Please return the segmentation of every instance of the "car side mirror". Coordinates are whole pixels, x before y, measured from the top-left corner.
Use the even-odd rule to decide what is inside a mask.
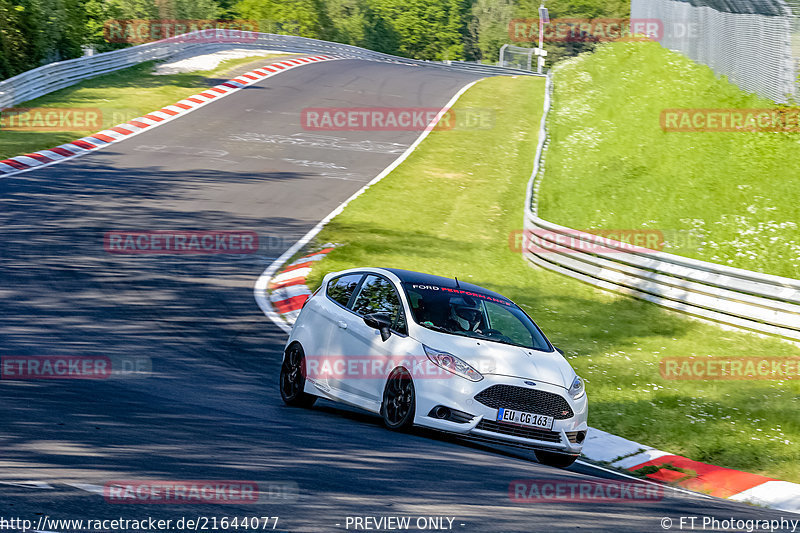
[[[566,354],[565,353],[561,348],[554,346],[555,350],[561,354],[562,356]]]
[[[385,342],[391,335],[390,327],[392,322],[390,318],[384,314],[380,313],[371,313],[364,316],[363,319],[367,326],[380,331],[382,340]]]

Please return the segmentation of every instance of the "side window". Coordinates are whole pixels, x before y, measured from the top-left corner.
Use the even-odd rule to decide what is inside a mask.
[[[353,311],[362,316],[372,313],[382,313],[390,317],[392,321],[392,329],[403,334],[407,334],[406,320],[399,297],[392,283],[384,278],[373,275],[368,275],[363,283],[353,306]]]
[[[329,282],[327,289],[327,294],[329,298],[341,305],[346,307],[354,291],[362,277],[362,274],[358,273],[354,274],[348,274],[335,278]]]

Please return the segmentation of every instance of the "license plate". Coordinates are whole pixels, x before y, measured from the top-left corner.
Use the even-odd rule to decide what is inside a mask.
[[[503,423],[507,423],[539,428],[551,430],[554,422],[553,417],[531,413],[523,412],[499,407],[496,421]]]

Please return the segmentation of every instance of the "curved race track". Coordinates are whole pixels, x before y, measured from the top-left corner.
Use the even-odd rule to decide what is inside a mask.
[[[509,482],[519,479],[586,479],[597,473],[584,465],[561,471],[539,465],[525,455],[454,442],[427,433],[397,434],[384,430],[376,418],[321,402],[314,410],[288,409],[280,401],[275,383],[285,334],[265,318],[252,298],[252,286],[264,268],[323,217],[387,166],[415,139],[419,132],[339,132],[321,135],[303,131],[298,122],[303,107],[354,106],[441,106],[474,76],[439,69],[345,60],[307,65],[267,79],[169,123],[77,159],[0,180],[0,280],[0,355],[103,355],[115,358],[148,358],[153,375],[145,379],[0,381],[0,515],[38,520],[39,512],[57,518],[280,516],[279,531],[345,531],[346,516],[454,516],[453,529],[472,532],[569,530],[660,531],[661,516],[773,517],[780,515],[724,501],[668,494],[662,502],[515,504],[508,497]],[[296,484],[299,494],[295,501],[248,505],[114,505],[97,493],[108,480],[247,480]],[[261,237],[262,247],[256,255],[114,255],[103,251],[103,234],[109,230],[251,230]]]

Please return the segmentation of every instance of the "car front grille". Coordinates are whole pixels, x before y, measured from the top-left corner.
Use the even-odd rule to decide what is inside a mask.
[[[559,395],[544,391],[509,385],[493,385],[476,395],[474,399],[487,406],[493,408],[504,408],[549,416],[559,420],[571,418],[574,414],[566,399]]]
[[[476,429],[479,429],[496,433],[523,438],[549,442],[560,443],[561,441],[560,434],[556,432],[501,423],[494,421],[483,419],[477,424]]]

